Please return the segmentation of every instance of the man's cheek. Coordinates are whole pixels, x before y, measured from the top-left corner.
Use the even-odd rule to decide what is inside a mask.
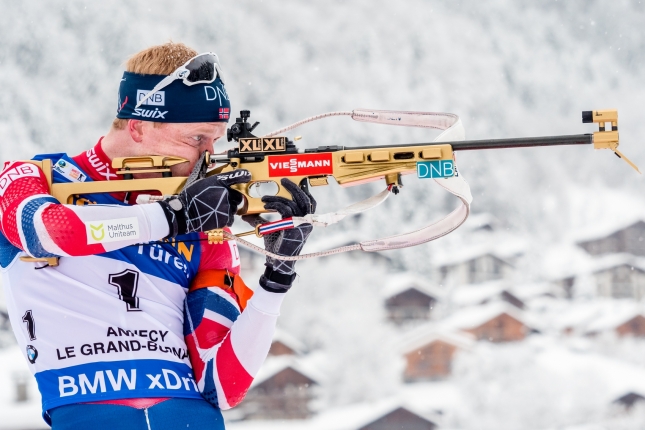
[[[179,176],[188,176],[191,172],[196,163],[196,160],[189,160],[188,162],[175,165],[170,167],[172,175],[176,177]],[[180,155],[176,155],[183,158],[187,158]]]

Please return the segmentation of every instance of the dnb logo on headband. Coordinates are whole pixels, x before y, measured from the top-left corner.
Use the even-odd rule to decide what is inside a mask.
[[[141,104],[145,105],[165,106],[165,91],[158,91]],[[147,95],[151,91],[147,90],[143,90],[139,89],[137,91],[137,103]]]
[[[208,84],[185,85],[181,80],[177,80],[155,93],[138,107],[134,107],[166,76],[160,75],[146,75],[124,72],[119,89],[119,99],[117,109],[117,118],[126,119],[135,119],[159,122],[174,123],[219,122],[228,122],[230,115],[230,103],[228,94],[220,78]]]

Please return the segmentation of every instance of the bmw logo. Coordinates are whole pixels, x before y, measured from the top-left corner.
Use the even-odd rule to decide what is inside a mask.
[[[26,348],[27,357],[30,363],[34,364],[36,360],[38,357],[38,352],[35,347],[31,346],[33,345],[28,345]]]

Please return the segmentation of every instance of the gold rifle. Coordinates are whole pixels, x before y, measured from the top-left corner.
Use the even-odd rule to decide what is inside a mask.
[[[338,146],[326,146],[299,151],[294,144],[285,137],[255,137],[250,133],[258,123],[252,126],[247,122],[250,112],[242,110],[242,114],[228,131],[229,140],[236,140],[239,144],[238,148],[229,150],[225,156],[205,154],[207,165],[223,164],[209,171],[207,175],[233,172],[238,169],[247,169],[251,174],[250,182],[232,186],[245,196],[244,205],[238,210],[237,215],[266,213],[259,188],[263,184],[270,184],[274,190],[270,194],[290,198],[290,194],[280,183],[281,178],[288,178],[303,187],[328,185],[328,178],[332,177],[340,186],[349,186],[384,179],[388,186],[397,187],[401,185],[400,176],[422,171],[430,178],[451,176],[455,171],[453,151],[505,148],[593,144],[595,149],[609,149],[640,173],[636,165],[619,152],[618,118],[616,110],[583,111],[583,123],[599,123],[599,131],[589,134],[463,141],[443,143],[427,143],[402,145],[350,147]],[[98,193],[131,192],[151,191],[166,196],[180,193],[188,177],[172,177],[170,171],[171,166],[188,161],[177,157],[165,156],[117,157],[112,162],[112,166],[125,180],[63,183],[52,183],[52,160],[30,161],[44,171],[48,181],[51,195],[62,203],[72,204],[75,196]],[[209,242],[220,242],[224,239],[221,230],[209,231]],[[161,178],[134,179],[133,175],[140,173],[161,173]],[[29,261],[46,261],[29,257],[22,258]],[[258,234],[256,230],[237,235]],[[606,129],[606,123],[610,123],[610,130]]]

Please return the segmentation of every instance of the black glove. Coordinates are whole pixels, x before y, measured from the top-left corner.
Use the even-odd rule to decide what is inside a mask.
[[[238,205],[243,201],[243,194],[231,188],[231,185],[248,182],[251,178],[250,172],[244,169],[239,169],[232,172],[213,175],[197,181],[188,186],[177,195],[167,200],[157,202],[162,206],[170,228],[169,236],[171,237],[192,232],[203,232],[232,225]]]
[[[276,196],[269,196],[261,197],[265,208],[277,211],[284,218],[295,216],[302,216],[314,213],[316,208],[316,202],[310,193],[302,189],[290,180],[283,178],[280,183],[292,196],[293,200]],[[273,253],[291,256],[299,255],[300,252],[313,228],[312,224],[303,224],[297,227],[269,234],[264,236],[265,249]],[[296,275],[294,269],[296,261],[285,261],[267,257],[265,274],[261,276],[259,283],[262,288],[268,291],[278,293],[284,293],[290,288]],[[243,216],[244,220],[253,226],[267,221],[256,214],[255,216]]]

